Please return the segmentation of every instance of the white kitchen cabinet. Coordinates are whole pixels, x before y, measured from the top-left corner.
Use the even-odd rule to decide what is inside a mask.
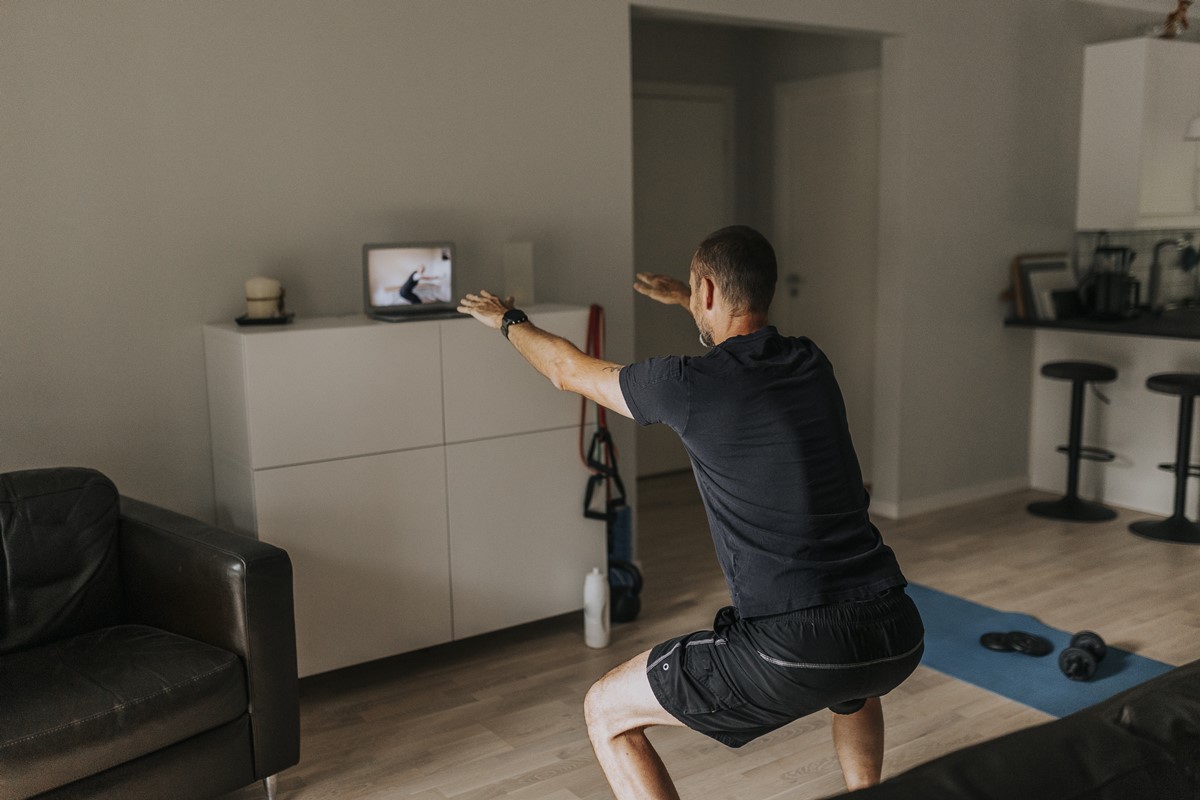
[[[450,565],[446,542],[447,520],[444,448],[434,447],[255,471],[254,480],[259,538],[286,549],[293,563],[297,646],[301,674],[312,674],[444,642],[452,639]]]
[[[582,517],[582,501],[588,475],[578,456],[579,397],[552,388],[495,331],[466,318],[388,324],[357,316],[304,320],[285,326],[207,325],[204,330],[218,524],[284,547],[293,559],[299,674],[309,675],[579,609],[584,576],[606,558],[604,524]],[[587,309],[544,305],[527,309],[534,323],[582,345]]]
[[[1182,138],[1189,122],[1200,113],[1200,43],[1141,38],[1091,45],[1085,49],[1076,228],[1081,230],[1192,227],[1200,225],[1200,144]]]
[[[246,382],[247,422],[250,432],[250,463],[255,469],[441,444],[441,361],[436,357],[439,346],[439,326],[425,324],[398,331],[380,331],[374,326],[336,327],[294,330],[284,335],[255,337],[253,346],[245,349],[245,373],[254,378]]]
[[[603,525],[582,515],[583,484],[579,482],[578,429],[572,427],[525,435],[504,437],[449,445],[446,449],[449,498],[451,572],[454,576],[453,615],[456,639],[515,625],[581,608],[582,575],[606,562]],[[546,471],[544,464],[564,464],[562,454],[575,452],[575,468]]]
[[[458,442],[577,425],[580,417],[580,400],[578,396],[560,391],[533,369],[497,332],[479,325],[452,324],[442,327],[442,352],[446,442]],[[542,314],[534,322],[546,330],[569,339],[582,347],[586,330],[586,311],[580,314]]]
[[[1069,440],[1071,385],[1065,381],[1047,379],[1039,373],[1040,365],[1057,360],[1084,360],[1112,365],[1118,372],[1118,381],[1098,387],[1110,403],[1100,403],[1090,396],[1085,399],[1083,444],[1112,450],[1117,455],[1115,462],[1080,461],[1079,492],[1083,498],[1163,517],[1172,513],[1175,483],[1171,474],[1158,469],[1158,464],[1174,460],[1178,431],[1179,397],[1147,390],[1146,381],[1152,374],[1194,371],[1200,368],[1197,340],[1058,329],[1033,330],[1029,456],[1030,487],[1062,496],[1066,481],[1066,458],[1055,448]],[[1195,482],[1189,488],[1187,514],[1193,518],[1197,512]],[[1194,430],[1191,452],[1200,452],[1200,430]],[[1164,559],[1176,558],[1179,550],[1167,546],[1161,554]]]

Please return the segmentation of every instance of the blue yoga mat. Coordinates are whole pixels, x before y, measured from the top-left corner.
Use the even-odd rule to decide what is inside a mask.
[[[1171,665],[1110,646],[1092,679],[1086,682],[1070,680],[1057,667],[1058,654],[1068,646],[1072,634],[1048,626],[1029,615],[1001,611],[918,584],[910,584],[906,590],[921,612],[926,631],[923,665],[953,677],[1055,716],[1065,716],[1173,669]],[[1013,652],[997,652],[986,649],[978,642],[981,634],[992,631],[1006,632],[1016,630],[1044,636],[1055,646],[1054,652],[1042,658]]]

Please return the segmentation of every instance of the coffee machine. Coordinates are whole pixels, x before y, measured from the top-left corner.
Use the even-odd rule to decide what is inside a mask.
[[[1093,252],[1090,269],[1080,282],[1080,295],[1083,306],[1088,316],[1094,319],[1110,320],[1123,319],[1137,315],[1140,302],[1140,282],[1131,275],[1131,268],[1137,254],[1132,248],[1121,246],[1112,246],[1102,243]]]

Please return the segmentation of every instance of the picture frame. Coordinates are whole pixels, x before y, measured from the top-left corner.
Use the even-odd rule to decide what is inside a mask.
[[[1071,306],[1063,301],[1077,288],[1077,282],[1071,267],[1069,254],[1064,252],[1020,254],[1012,262],[1013,297],[1014,313],[1019,320],[1039,322],[1054,321],[1065,315]]]

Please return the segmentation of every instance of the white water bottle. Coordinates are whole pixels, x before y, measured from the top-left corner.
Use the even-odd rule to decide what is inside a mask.
[[[599,569],[594,567],[586,577],[584,587],[584,624],[585,644],[592,648],[605,648],[609,642],[609,588],[607,578]]]

